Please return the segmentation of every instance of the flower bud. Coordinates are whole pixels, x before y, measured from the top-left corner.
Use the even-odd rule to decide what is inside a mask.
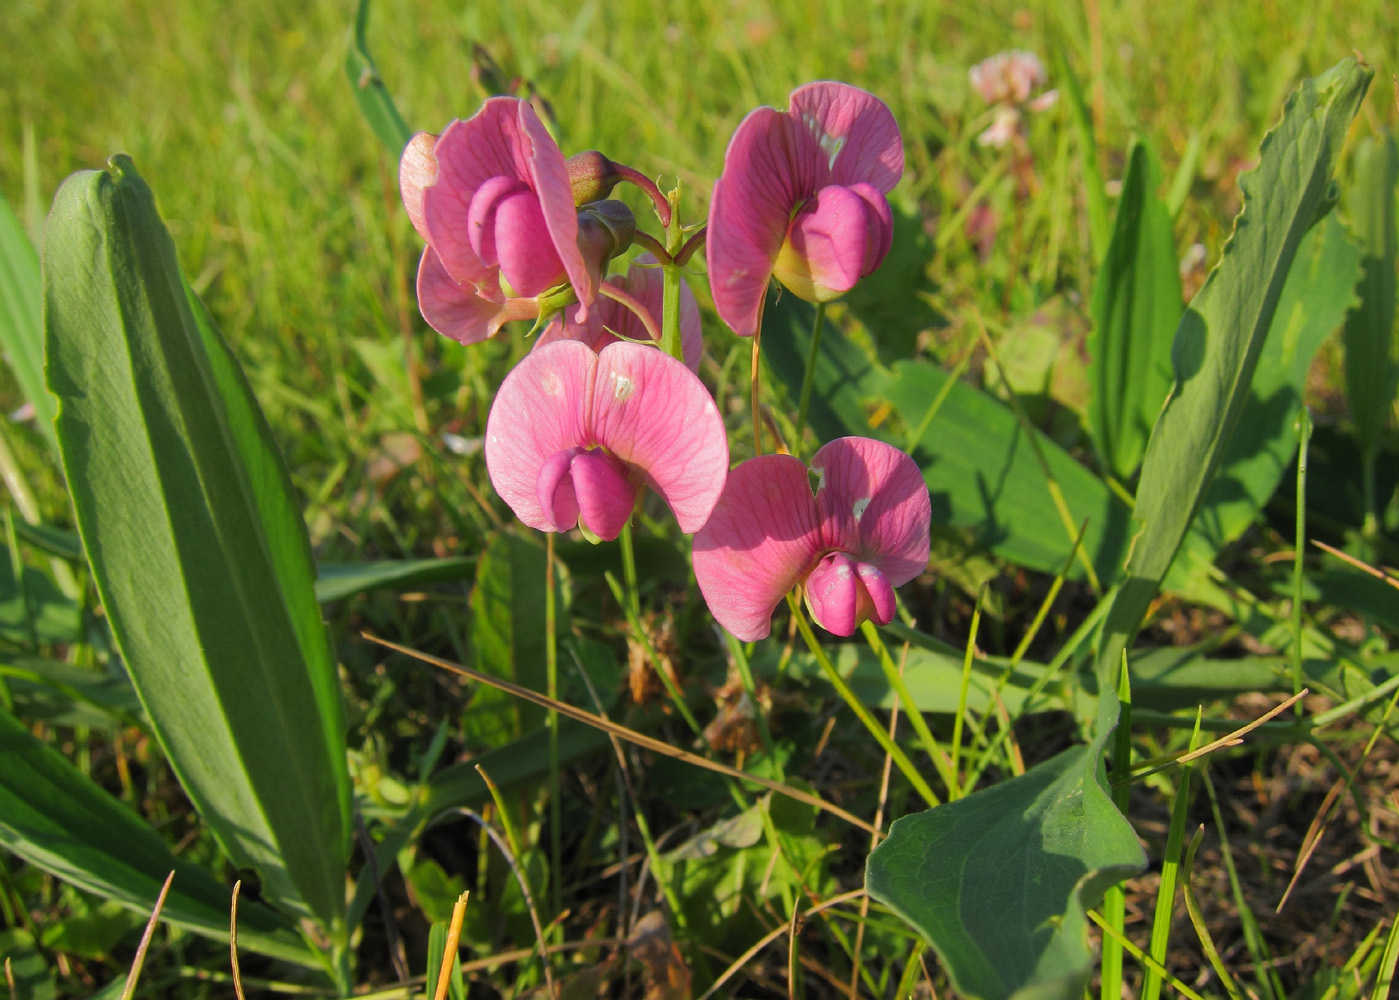
[[[578,245],[590,267],[595,263],[600,268],[607,261],[620,255],[630,247],[635,237],[636,227],[635,219],[631,211],[624,203],[614,200],[604,200],[588,204],[578,212]]]
[[[566,165],[575,205],[580,206],[607,198],[622,177],[615,164],[599,151],[587,151],[568,158]]]

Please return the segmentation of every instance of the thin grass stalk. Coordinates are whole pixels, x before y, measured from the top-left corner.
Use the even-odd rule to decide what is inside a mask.
[[[1199,826],[1192,837],[1187,849],[1181,873],[1181,886],[1187,911],[1205,955],[1231,1000],[1243,1000],[1242,993],[1225,964],[1210,934],[1191,882],[1191,874],[1195,857],[1203,838],[1203,826]]]
[[[1111,937],[1120,947],[1142,964],[1145,969],[1152,971],[1179,993],[1191,1000],[1206,1000],[1201,995],[1172,974],[1154,958],[1145,952],[1115,929],[1108,925],[1104,919],[1095,910],[1089,910],[1088,915],[1107,937]]]
[[[150,943],[156,927],[175,873],[172,870],[165,880],[143,933],[125,983],[120,1000],[131,1000],[137,986]]]
[[[550,897],[552,910],[556,915],[562,912],[562,820],[560,794],[559,733],[559,721],[557,712],[550,710],[547,717],[549,752],[550,867],[552,872]],[[554,552],[555,532],[546,532],[545,600],[546,660],[546,692],[552,701],[558,701],[557,614],[554,581]]]
[[[800,394],[792,445],[793,452],[799,456],[804,453],[803,438],[814,379],[815,368],[818,360],[826,310],[824,302],[819,302],[815,305],[811,339]]]
[[[1362,940],[1349,958],[1339,971],[1336,980],[1316,1000],[1336,1000],[1340,994],[1339,984],[1343,982],[1361,980],[1368,976],[1372,970],[1364,967],[1368,964],[1374,964],[1379,956],[1373,955],[1373,950],[1379,939],[1379,935],[1383,927],[1383,918]],[[1353,990],[1347,993],[1348,998],[1356,995]]]
[[[966,346],[941,387],[931,402],[917,426],[911,429],[906,437],[905,450],[912,452],[927,431],[948,396],[970,365],[973,354],[974,340]]]
[[[869,622],[861,624],[861,631],[880,664],[887,681],[897,694],[898,705],[902,705],[905,713],[947,788],[952,790],[956,784],[956,772],[951,762],[934,737],[904,680],[902,670],[896,668],[875,626]]]
[[[964,653],[963,669],[960,686],[957,711],[954,720],[954,728],[950,751],[952,779],[949,789],[949,800],[957,800],[962,794],[958,774],[960,751],[962,740],[972,662],[985,592],[985,585],[979,591]]]
[[[1306,485],[1308,446],[1312,425],[1308,408],[1304,405],[1300,410],[1297,420],[1298,442],[1298,468],[1296,484],[1296,509],[1294,551],[1292,606],[1291,615],[1293,638],[1292,677],[1294,694],[1300,693],[1304,684],[1303,665],[1303,630],[1302,597],[1304,578],[1304,557],[1306,534]],[[1300,700],[1294,709],[1298,718],[1302,718],[1303,710]]]
[[[860,977],[861,960],[865,926],[870,904],[870,897],[866,894],[861,901],[854,946],[852,970],[847,991],[849,1000],[858,1000],[857,990]],[[892,758],[886,753],[882,764],[880,789],[874,821],[875,831],[882,829],[892,770]],[[896,702],[890,713],[889,736],[892,742],[896,739],[900,703]],[[878,843],[878,833],[872,833],[867,853],[872,852]],[[899,665],[898,671],[901,678],[906,660],[906,655]],[[905,643],[905,655],[908,647]]]
[[[1374,992],[1374,1000],[1388,1000],[1395,977],[1396,965],[1399,965],[1399,916],[1392,919],[1391,926],[1382,955]]]
[[[785,773],[775,748],[767,718],[758,699],[756,687],[747,655],[741,642],[725,629],[724,638],[747,697],[754,708],[754,715],[764,749],[776,772],[778,780],[785,781]]]
[[[1118,691],[1120,714],[1114,735],[1113,770],[1115,774],[1130,774],[1132,702],[1127,656],[1124,650],[1119,676]],[[1100,997],[1104,1000],[1116,1000],[1120,999],[1123,964],[1123,952],[1117,938],[1105,935],[1102,941],[1101,976]],[[1120,935],[1125,934],[1126,900],[1124,888],[1119,882],[1105,892],[1103,907],[1105,918]],[[1113,784],[1111,795],[1115,806],[1125,819],[1129,814],[1130,783],[1122,782]]]
[[[901,748],[897,746],[860,701],[831,662],[825,651],[817,641],[800,603],[793,594],[789,592],[787,600],[792,615],[808,647],[840,696],[856,715],[884,750],[893,758],[896,765],[931,809],[941,802]]]
[[[604,573],[604,578],[618,603],[622,608],[633,633],[642,644],[647,655],[656,666],[655,669],[675,708],[696,736],[703,737],[703,730],[675,683],[666,670],[661,668],[659,658],[649,637],[644,631],[638,614],[633,608],[611,571]]]
[[[1184,837],[1184,829],[1189,801],[1190,781],[1193,765],[1187,764],[1182,767],[1180,783],[1173,806],[1153,919],[1150,949],[1151,957],[1163,968],[1169,942],[1176,886],[1178,880]],[[1162,975],[1149,966],[1145,973],[1142,992],[1142,1000],[1159,1000],[1162,983]],[[1199,732],[1198,727],[1190,742],[1193,750]]]

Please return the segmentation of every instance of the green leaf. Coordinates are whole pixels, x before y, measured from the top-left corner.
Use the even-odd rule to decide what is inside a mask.
[[[541,692],[546,690],[545,576],[546,549],[535,540],[508,530],[494,535],[480,556],[475,585],[471,595],[473,665],[477,670]],[[495,746],[544,726],[545,710],[490,687],[477,690],[465,715],[465,726],[472,740]],[[557,601],[557,634],[566,635],[569,629],[561,589]],[[555,587],[561,587],[556,570]]]
[[[1172,352],[1176,384],[1152,434],[1142,468],[1134,517],[1137,529],[1127,567],[1128,578],[1114,596],[1098,658],[1099,685],[1106,690],[1117,675],[1122,653],[1132,640],[1210,486],[1247,399],[1254,372],[1296,251],[1305,232],[1330,204],[1331,174],[1347,129],[1368,86],[1373,71],[1350,58],[1322,76],[1305,82],[1288,102],[1281,122],[1262,142],[1258,169],[1241,179],[1245,202],[1221,261],[1187,311],[1176,334]]]
[[[129,680],[123,673],[84,667],[42,657],[13,654],[0,659],[0,676],[8,687],[17,715],[31,722],[42,721],[55,725],[84,726],[111,731],[118,727],[135,723],[141,717],[141,707]]]
[[[102,603],[146,714],[183,787],[235,864],[259,871],[265,897],[339,936],[349,842],[349,788],[338,678],[314,592],[309,542],[285,467],[238,364],[180,274],[172,242],[156,211],[152,194],[126,156],[116,156],[106,171],[81,171],[60,187],[48,224],[44,257],[49,387],[59,399],[58,435],[79,529]]]
[[[458,580],[470,576],[478,561],[472,557],[407,560],[388,560],[359,563],[319,562],[316,567],[317,575],[315,590],[317,600],[323,603],[343,599],[374,590],[389,588],[400,589],[425,583]]]
[[[4,197],[0,195],[0,346],[25,398],[34,406],[34,425],[57,453],[57,445],[53,425],[56,403],[45,387],[43,367],[42,287],[38,257],[23,228]]]
[[[1395,326],[1396,274],[1396,186],[1399,182],[1399,149],[1389,131],[1357,141],[1354,152],[1355,177],[1346,202],[1356,236],[1364,248],[1364,275],[1359,287],[1360,303],[1347,319],[1344,335],[1346,383],[1350,408],[1362,452],[1372,452],[1394,405],[1399,379],[1399,333]]]
[[[370,0],[359,0],[347,50],[345,67],[348,80],[362,113],[375,134],[394,157],[400,156],[413,134],[402,118],[379,73],[376,65],[369,52],[367,40]]]
[[[87,778],[54,749],[37,739],[11,714],[0,709],[0,755],[7,763],[0,771],[0,844],[26,861],[76,887],[149,915],[168,873],[176,872],[161,918],[216,940],[228,940],[230,892],[203,869],[175,858],[163,840],[133,812]],[[245,901],[239,907],[239,941],[245,948],[306,965],[318,963],[288,922],[257,903]]]
[[[4,956],[7,972],[12,979],[13,996],[33,1000],[52,1000],[56,995],[56,983],[55,972],[48,967],[31,934],[24,930],[15,929],[0,932],[0,956]]]
[[[1101,772],[1101,745],[1074,747],[1015,778],[922,813],[898,819],[867,861],[866,886],[870,894],[918,929],[934,947],[960,995],[971,998],[1079,998],[1088,982],[1093,956],[1088,941],[1086,909],[1097,904],[1108,887],[1143,867],[1145,859],[1134,833],[1110,801]]]
[[[932,496],[933,522],[971,530],[978,545],[1018,565],[1057,574],[1071,551],[1073,538],[1052,501],[1044,472],[1029,442],[1026,429],[1009,409],[987,394],[960,382],[952,385],[936,415],[918,439],[911,453],[923,470]],[[1062,492],[1074,527],[1087,520],[1083,546],[1100,579],[1110,581],[1118,575],[1127,540],[1129,511],[1105,483],[1042,433],[1034,430],[1041,453]],[[898,363],[884,393],[906,424],[916,428],[951,376],[925,361],[909,361]],[[1068,576],[1080,578],[1083,568],[1075,561]]]
[[[1217,474],[1191,530],[1190,542],[1201,541],[1200,551],[1212,553],[1241,535],[1274,493],[1296,456],[1295,421],[1301,406],[1307,373],[1318,348],[1343,322],[1360,274],[1360,251],[1333,212],[1311,229],[1302,239],[1278,301],[1267,336],[1266,349],[1259,355],[1248,397]]]
[[[8,547],[0,545],[0,636],[16,645],[29,646],[34,642],[63,643],[76,641],[81,632],[81,612],[77,604],[61,592],[49,576],[31,566],[21,566],[18,575],[13,564],[14,555]]]
[[[1089,219],[1089,229],[1092,253],[1095,260],[1100,260],[1107,251],[1111,230],[1106,189],[1099,166],[1092,115],[1083,94],[1081,84],[1069,64],[1063,48],[1055,49],[1055,76],[1061,81],[1078,140],[1079,161]]]
[[[1150,146],[1139,140],[1132,147],[1111,237],[1093,292],[1091,307],[1093,330],[1087,342],[1092,360],[1089,369],[1093,390],[1088,409],[1088,422],[1102,466],[1123,482],[1129,482],[1139,465],[1152,426],[1171,387],[1170,344],[1182,310],[1180,278],[1170,215],[1156,191],[1160,184],[1160,167]]]

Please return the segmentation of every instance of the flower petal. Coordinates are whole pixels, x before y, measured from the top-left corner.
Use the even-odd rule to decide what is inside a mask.
[[[600,450],[591,450],[579,454],[572,460],[571,473],[579,510],[579,519],[584,526],[601,540],[610,541],[617,537],[630,517],[635,505],[637,490],[628,480],[625,467],[613,457]]]
[[[525,297],[536,296],[559,283],[563,276],[562,261],[548,237],[538,198],[529,190],[521,190],[502,198],[494,215],[494,248],[498,256],[501,271],[514,295]]]
[[[742,641],[752,641],[769,635],[772,613],[785,594],[803,578],[821,549],[818,515],[804,464],[790,455],[763,455],[744,462],[730,472],[722,496],[706,524],[695,536],[693,554],[694,573],[712,614],[722,626]]]
[[[857,572],[856,563],[845,552],[832,552],[823,557],[808,576],[804,587],[806,604],[816,622],[832,634],[844,637],[852,635],[862,621],[868,620],[873,609],[873,603]]]
[[[706,387],[685,365],[656,348],[619,341],[599,353],[588,425],[593,440],[635,470],[669,505],[683,531],[693,533],[704,524],[723,489],[728,465],[727,436],[718,410]]]
[[[834,440],[818,450],[810,464],[822,481],[815,497],[821,518],[822,547],[842,551],[881,570],[894,587],[906,583],[926,568],[930,550],[931,504],[927,486],[916,464],[903,451],[879,441],[856,436]]]
[[[825,302],[838,297],[851,289],[862,275],[870,250],[871,226],[868,219],[871,209],[866,199],[847,186],[827,185],[793,217],[787,239],[775,264],[774,274],[791,292],[808,301]]]
[[[529,353],[505,378],[496,395],[487,421],[484,451],[488,472],[496,491],[526,525],[544,530],[555,530],[552,515],[545,512],[539,498],[541,475],[546,463],[558,452],[590,444],[584,423],[587,400],[597,364],[597,355],[584,345],[573,341],[562,341]]]
[[[892,246],[893,226],[892,213],[887,198],[869,183],[858,183],[850,186],[849,190],[861,197],[867,204],[866,220],[869,230],[867,257],[861,272],[861,277],[870,274],[880,265]]]
[[[799,127],[789,115],[765,107],[754,110],[740,124],[726,150],[723,171],[715,184],[709,218],[706,252],[712,293],[719,316],[740,336],[752,336],[757,330],[761,308],[775,262],[785,239],[792,212],[829,180],[826,158],[810,130]]]
[[[413,226],[424,240],[428,239],[426,224],[423,215],[423,191],[437,182],[438,166],[434,151],[439,136],[425,132],[419,132],[412,137],[401,155],[399,177],[401,196]]]
[[[537,196],[548,233],[570,283],[583,307],[582,316],[596,298],[599,279],[590,274],[578,245],[578,222],[565,158],[528,101],[518,100],[515,134],[516,162]]]
[[[662,319],[664,300],[664,276],[654,256],[644,252],[633,260],[624,279],[617,284],[648,310],[659,330]],[[688,284],[682,281],[680,285],[680,325],[683,354],[686,366],[697,375],[702,353],[702,333],[700,311],[695,295]],[[622,337],[633,340],[647,340],[649,336],[644,324],[630,309],[612,300],[606,300],[600,306],[606,326]]]
[[[457,282],[447,271],[430,245],[423,253],[417,277],[417,294],[421,312],[429,324],[440,333],[464,344],[476,343],[495,335],[506,321],[524,319],[538,315],[538,305],[533,299],[516,299],[505,301],[492,301],[479,294],[477,287],[469,282]]]
[[[870,93],[843,83],[825,81],[805,85],[792,92],[789,101],[792,116],[814,135],[827,156],[830,180],[845,186],[867,181],[885,195],[892,190],[902,176],[904,161],[901,135],[892,113],[884,102]]]

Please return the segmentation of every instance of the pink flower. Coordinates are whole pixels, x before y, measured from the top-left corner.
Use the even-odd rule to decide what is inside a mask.
[[[612,299],[603,297],[582,321],[571,318],[567,309],[551,321],[536,343],[536,349],[557,340],[565,339],[581,341],[597,351],[620,340],[649,341],[651,336],[642,320],[630,308]],[[656,329],[660,328],[663,305],[663,276],[653,255],[645,252],[633,260],[625,277],[610,277],[606,282],[633,298],[649,314]],[[702,333],[699,307],[693,291],[682,281],[680,288],[680,327],[685,364],[693,372],[698,372],[702,351]]]
[[[615,539],[632,513],[639,487],[650,487],[671,507],[682,530],[692,533],[703,525],[723,489],[729,458],[723,422],[706,388],[685,365],[654,347],[618,341],[597,353],[579,341],[561,340],[535,349],[509,373],[500,387],[488,418],[484,451],[487,467],[495,489],[525,525],[547,531],[566,531],[579,524],[601,540]]]
[[[995,54],[972,67],[968,72],[969,83],[988,104],[995,105],[992,124],[977,137],[979,145],[999,147],[1011,143],[1020,135],[1024,109],[1038,112],[1051,107],[1057,100],[1057,90],[1050,90],[1030,101],[1031,95],[1048,81],[1047,74],[1041,61],[1032,53],[1021,50],[1011,50]]]
[[[411,221],[428,244],[419,267],[418,294],[423,317],[439,332],[467,344],[493,336],[505,321],[539,315],[541,295],[567,283],[585,311],[595,298],[609,238],[607,227],[587,213],[581,226],[564,157],[528,102],[503,96],[487,100],[475,117],[451,123],[439,138],[424,132],[413,137],[404,152],[400,164],[400,189]]]
[[[886,197],[902,176],[903,154],[899,130],[887,106],[871,94],[842,83],[820,81],[792,91],[788,113],[765,107],[754,110],[741,122],[728,147],[721,176],[715,184],[706,239],[711,288],[718,313],[737,334],[751,337],[757,330],[760,311],[770,278],[775,275],[786,287],[807,301],[820,302],[838,297],[882,263],[892,240],[892,217]]]
[[[694,539],[693,567],[702,593],[716,621],[741,640],[751,641],[768,636],[775,607],[794,586],[803,583],[807,605],[818,624],[836,635],[849,636],[863,620],[888,625],[895,613],[894,589],[923,572],[930,553],[930,495],[916,464],[901,450],[870,438],[846,437],[827,443],[812,459],[811,470],[819,484],[813,497],[807,467],[792,455],[768,455],[750,459],[733,470],[712,515]]]

